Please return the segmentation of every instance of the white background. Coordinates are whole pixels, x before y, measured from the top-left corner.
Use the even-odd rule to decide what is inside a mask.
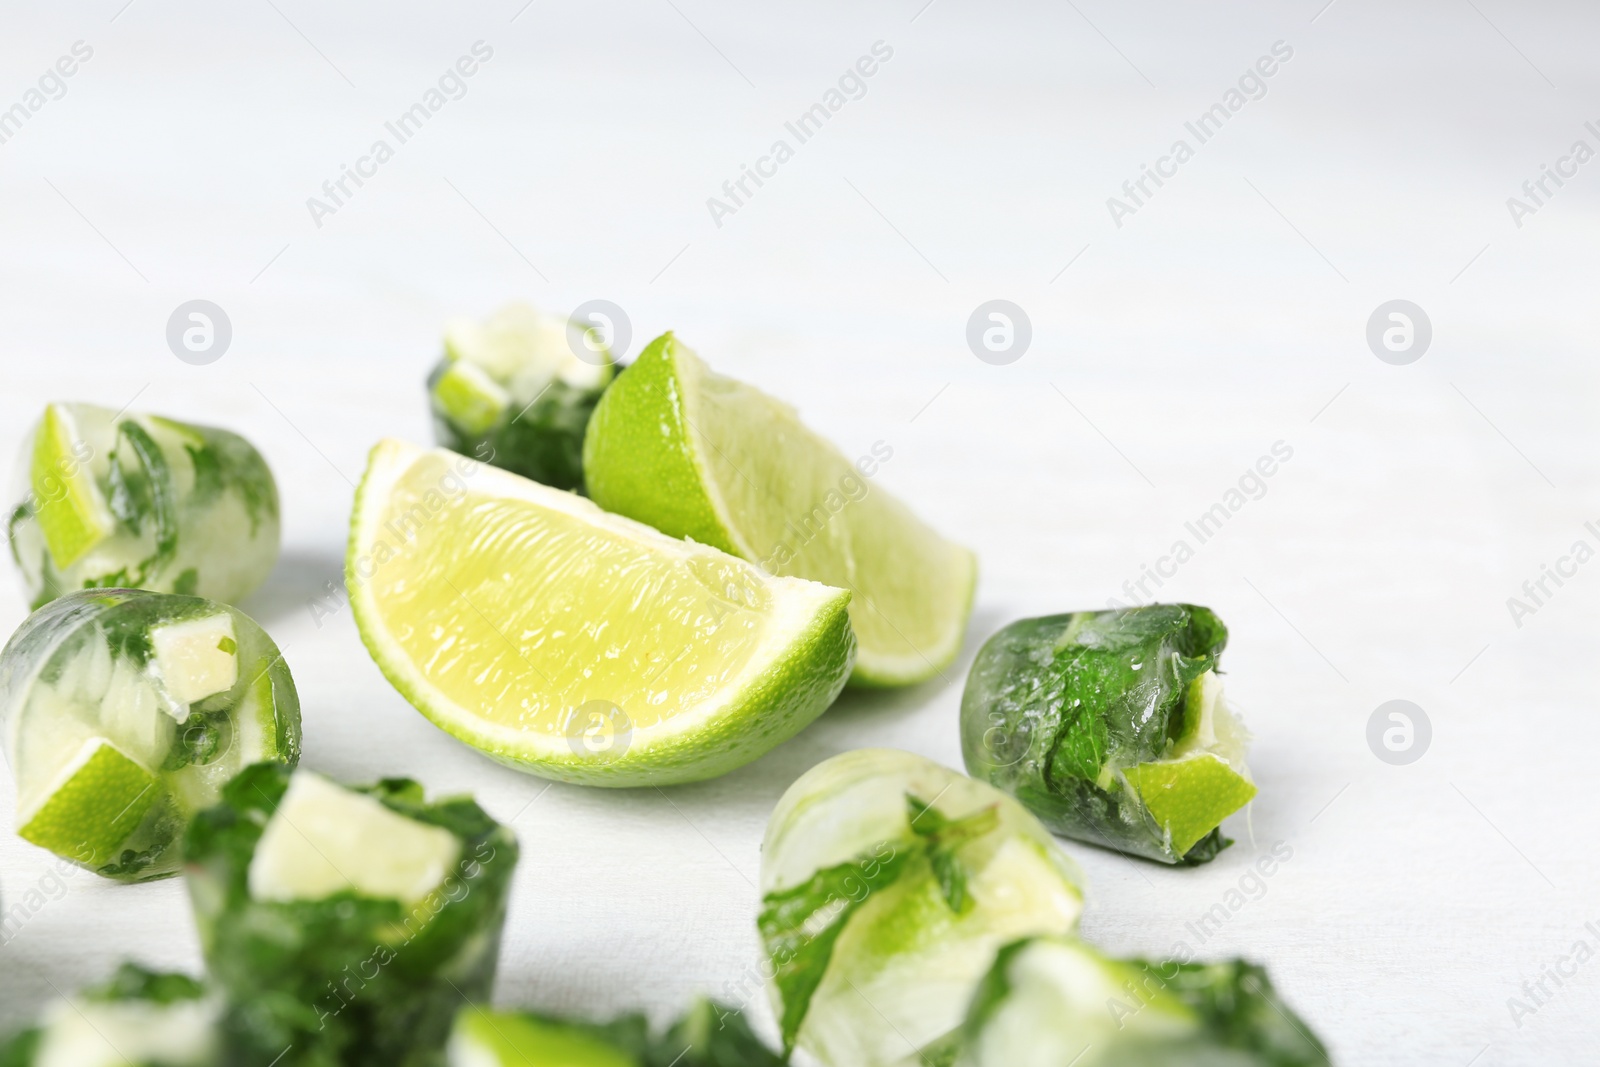
[[[754,969],[758,840],[773,802],[802,770],[849,747],[894,744],[959,766],[956,716],[964,670],[984,637],[1016,617],[1103,605],[1280,440],[1294,455],[1159,594],[1212,605],[1230,625],[1229,690],[1252,726],[1259,800],[1229,827],[1241,843],[1206,868],[1175,871],[1068,844],[1092,880],[1084,934],[1114,951],[1164,955],[1274,841],[1294,855],[1200,953],[1258,958],[1345,1064],[1519,1064],[1593,1061],[1600,964],[1590,960],[1517,1027],[1506,1004],[1597,922],[1595,629],[1600,563],[1590,564],[1517,627],[1505,602],[1600,519],[1594,425],[1596,162],[1516,227],[1505,202],[1600,119],[1593,8],[1490,0],[1249,4],[714,3],[709,0],[312,5],[303,0],[6,2],[0,35],[0,109],[82,39],[94,56],[0,151],[0,449],[12,453],[46,400],[78,399],[226,425],[250,437],[274,465],[285,501],[285,552],[270,584],[244,604],[282,644],[304,700],[305,764],[344,778],[410,773],[438,792],[470,790],[523,840],[498,999],[599,1016],[641,1005],[659,1016]],[[877,481],[981,556],[982,577],[967,646],[948,680],[889,695],[851,693],[799,739],[725,779],[657,793],[553,787],[492,764],[435,730],[391,690],[364,653],[346,612],[315,625],[306,602],[339,573],[352,484],[379,436],[427,439],[423,384],[447,316],[486,313],[515,296],[561,311],[598,296],[627,309],[638,347],[671,327],[715,366],[786,398],[852,456],[883,440],[895,450]],[[118,887],[81,872],[0,949],[0,1025],[21,1022],[53,993],[105,975],[119,957],[191,969],[199,962],[181,883]],[[305,204],[480,39],[494,58],[338,212],[315,225]],[[1280,39],[1294,58],[1120,229],[1105,204]],[[880,39],[894,58],[720,228],[705,204]],[[172,309],[194,297],[218,302],[233,321],[232,347],[210,367],[181,364],[163,338]],[[997,296],[1027,309],[1034,341],[1018,363],[986,366],[965,345],[967,315]],[[1396,297],[1424,307],[1435,337],[1420,362],[1393,367],[1367,349],[1367,317]],[[1387,766],[1366,745],[1368,716],[1396,697],[1424,707],[1435,736],[1418,763]],[[51,859],[8,833],[0,837],[0,881],[8,906],[39,886]],[[24,618],[20,593],[0,607],[6,631]]]

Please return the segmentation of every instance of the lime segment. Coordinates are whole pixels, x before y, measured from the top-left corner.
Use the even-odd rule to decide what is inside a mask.
[[[576,497],[442,450],[426,451],[388,440],[375,447],[357,500],[346,572],[356,620],[370,652],[395,687],[440,727],[512,766],[564,780],[611,785],[657,784],[706,778],[741,765],[792,735],[822,712],[844,683],[854,649],[847,618],[848,592],[799,579],[773,577],[707,546],[675,540]]]
[[[278,807],[263,832],[249,869],[248,880],[252,899],[267,901],[320,900],[349,889],[368,897],[414,903],[441,884],[461,853],[458,838],[445,829],[421,823],[395,812],[370,795],[347,790],[318,775],[301,770],[294,775]]]
[[[1148,762],[1130,768],[1122,772],[1158,822],[1170,831],[1174,850],[1183,854],[1225,819],[1253,799],[1257,791],[1255,785],[1217,755],[1202,752],[1182,758]]]
[[[66,766],[52,789],[48,789],[42,802],[31,814],[19,815],[19,834],[26,840],[91,867],[112,861],[120,845],[130,836],[162,794],[156,777],[102,738],[90,738]]]
[[[49,404],[36,434],[30,470],[30,486],[36,505],[36,514],[48,549],[57,569],[66,569],[115,531],[115,518],[93,477],[88,460],[91,447],[80,428],[72,405]]]
[[[224,612],[213,616],[188,619],[151,628],[150,635],[156,668],[167,693],[181,704],[189,704],[233,688],[238,677],[237,646],[231,614]]]
[[[972,553],[947,541],[871,480],[894,450],[880,441],[855,462],[803,425],[794,409],[747,385],[716,374],[670,333],[654,341],[603,395],[585,435],[584,467],[589,494],[603,507],[653,525],[664,532],[720,547],[774,574],[797,576],[852,590],[851,619],[860,647],[854,681],[872,685],[906,685],[938,675],[959,653],[975,585],[976,565]]]

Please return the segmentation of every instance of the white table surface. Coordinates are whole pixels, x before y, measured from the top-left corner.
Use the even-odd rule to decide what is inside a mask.
[[[285,551],[270,584],[243,604],[283,645],[304,702],[305,764],[347,779],[411,773],[434,791],[470,790],[523,841],[498,999],[601,1016],[638,1005],[662,1016],[701,990],[725,994],[755,967],[758,839],[776,797],[805,768],[852,746],[898,745],[957,766],[960,681],[980,641],[1015,617],[1104,605],[1279,440],[1294,456],[1159,593],[1214,606],[1232,629],[1228,684],[1256,736],[1251,762],[1262,789],[1235,847],[1201,870],[1170,870],[1067,843],[1092,880],[1084,935],[1114,951],[1166,954],[1275,841],[1293,856],[1200,952],[1258,958],[1346,1064],[1593,1063],[1600,963],[1588,961],[1517,1025],[1506,1003],[1599,923],[1593,662],[1600,562],[1585,567],[1517,627],[1505,603],[1598,517],[1594,287],[1600,162],[1587,165],[1518,228],[1505,203],[1600,118],[1593,54],[1600,13],[1576,4],[1307,2],[1238,4],[719,3],[701,0],[311,6],[301,0],[110,0],[40,6],[5,0],[0,109],[82,39],[94,55],[0,150],[0,449],[12,453],[46,400],[69,397],[218,423],[247,434],[271,461],[285,498]],[[380,435],[427,439],[422,383],[448,315],[485,313],[515,296],[561,311],[598,296],[626,308],[639,346],[671,327],[717,367],[785,397],[852,455],[882,439],[895,450],[879,481],[981,557],[982,577],[968,643],[950,681],[889,694],[851,693],[797,740],[724,779],[656,794],[551,786],[493,764],[432,728],[384,683],[344,613],[315,625],[306,601],[339,572],[352,484]],[[104,975],[119,957],[191,969],[199,962],[180,883],[117,887],[80,873],[0,948],[0,1026],[21,1022],[52,993]],[[314,226],[305,202],[481,39],[494,56],[349,202]],[[717,227],[705,203],[881,39],[894,56],[758,193]],[[1294,57],[1120,229],[1105,204],[1281,40]],[[163,331],[174,307],[197,297],[225,308],[235,339],[218,363],[191,367],[169,353]],[[1371,311],[1395,297],[1418,302],[1434,324],[1432,348],[1406,367],[1379,362],[1364,340]],[[966,316],[996,296],[1027,309],[1033,346],[1008,367],[983,364],[965,347]],[[1381,763],[1364,738],[1372,710],[1396,697],[1419,703],[1434,725],[1430,750],[1406,767]],[[7,905],[50,883],[48,855],[0,835],[0,879]],[[0,603],[7,632],[25,616],[16,594]]]

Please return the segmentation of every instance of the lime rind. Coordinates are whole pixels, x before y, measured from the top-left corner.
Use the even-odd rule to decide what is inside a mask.
[[[133,833],[162,795],[157,777],[101,737],[87,739],[77,755],[67,764],[53,788],[45,789],[43,802],[32,812],[19,815],[19,835],[37,845],[93,868],[113,860],[121,844]]]
[[[849,592],[800,579],[774,577],[727,558],[709,548],[673,538],[624,517],[604,512],[587,500],[441,450],[428,451],[388,439],[374,447],[354,508],[346,569],[354,616],[368,651],[392,685],[437,726],[494,759],[519,770],[569,782],[614,787],[667,784],[708,779],[744,765],[800,731],[824,711],[844,685],[856,650],[848,616]],[[503,499],[540,509],[636,545],[668,565],[746,568],[745,578],[769,603],[759,646],[711,697],[651,724],[632,723],[626,746],[595,754],[565,735],[490,721],[457,703],[429,679],[394,637],[370,581],[374,551],[390,518],[385,503],[412,466],[431,457],[444,464],[468,466],[472,492],[485,500]],[[439,573],[449,582],[449,567],[441,560]],[[460,595],[441,585],[441,596]]]
[[[1181,856],[1228,817],[1248,804],[1257,793],[1245,760],[1249,736],[1224,699],[1221,678],[1211,669],[1195,677],[1185,693],[1183,729],[1166,758],[1138,764],[1121,772],[1128,784],[1139,796],[1156,822],[1170,834],[1173,849]]]
[[[94,409],[78,413],[73,405],[49,404],[36,432],[30,468],[30,487],[37,517],[50,557],[57,569],[67,569],[113,533],[117,522],[92,472],[93,449],[78,427],[80,414],[92,417]]]

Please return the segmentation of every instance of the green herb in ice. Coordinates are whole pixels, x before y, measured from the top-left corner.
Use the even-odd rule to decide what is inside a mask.
[[[278,1067],[433,1067],[440,1063],[453,1020],[461,1004],[488,1000],[496,966],[510,880],[519,853],[514,837],[467,797],[427,802],[417,782],[388,778],[368,787],[345,788],[316,775],[264,763],[246,769],[228,786],[219,805],[196,816],[185,839],[186,873],[209,973],[227,998],[223,1036],[232,1062],[266,1064],[289,1048]]]
[[[1249,802],[1256,792],[1245,763],[1246,733],[1226,706],[1217,667],[1228,633],[1214,612],[1190,605],[1156,605],[1022,620],[1000,631],[984,645],[970,673],[962,703],[963,747],[968,770],[1016,796],[1058,834],[1168,863],[1208,861],[1230,843],[1219,831],[1222,820]]]
[[[38,1025],[0,1044],[0,1067],[193,1067],[222,1067],[216,1029],[219,1004],[199,982],[185,975],[158,973],[125,962],[109,981],[47,1007]]]
[[[261,584],[276,561],[279,534],[278,499],[271,473],[257,450],[236,434],[153,416],[113,411],[88,404],[49,404],[32,435],[27,483],[9,521],[13,558],[21,568],[34,608],[77,589],[132,587],[236,602]]]
[[[614,374],[612,355],[593,330],[521,304],[511,304],[483,323],[457,319],[446,330],[444,358],[429,375],[428,386],[438,444],[555,488],[583,490],[582,445],[589,418]]]
[[[1194,1067],[1329,1067],[1328,1053],[1309,1028],[1281,999],[1261,967],[1238,960],[1207,964],[1110,959],[1074,938],[1041,936],[1003,947],[978,990],[950,1062],[962,1067]]]
[[[176,873],[180,861],[176,845],[190,814],[215,802],[228,779],[243,766],[267,759],[293,765],[299,754],[300,718],[296,690],[279,650],[257,624],[234,609],[201,598],[120,589],[78,592],[56,599],[32,614],[0,653],[0,721],[17,788],[17,829],[21,837],[110,879],[139,882]]]
[[[830,1067],[885,1067],[900,1064],[909,1051],[938,1044],[958,1028],[972,990],[1003,943],[1026,934],[1071,932],[1083,903],[1075,870],[1044,829],[1021,805],[988,786],[906,752],[867,750],[842,754],[814,768],[789,788],[770,820],[762,852],[763,906],[757,922],[767,954],[785,1051],[801,1046]]]

